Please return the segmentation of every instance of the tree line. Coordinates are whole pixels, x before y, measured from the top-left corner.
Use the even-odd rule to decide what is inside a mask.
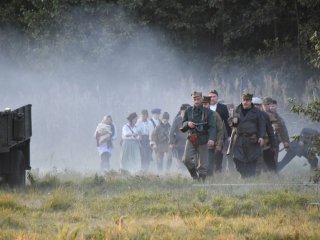
[[[185,61],[187,65],[193,66],[198,72],[190,72],[186,70],[186,74],[197,74],[200,80],[206,80],[210,78],[223,78],[231,81],[240,76],[257,82],[261,81],[263,75],[270,75],[290,84],[291,90],[301,87],[308,79],[319,75],[319,48],[317,44],[319,40],[318,34],[320,27],[320,0],[267,0],[263,1],[255,0],[148,0],[5,0],[0,2],[0,46],[7,61],[16,62],[28,57],[30,52],[44,58],[51,53],[48,46],[66,57],[75,57],[80,63],[84,56],[91,61],[105,61],[104,55],[112,56],[116,54],[117,50],[127,42],[138,37],[139,29],[157,31],[161,33],[158,40],[165,45],[172,46]],[[89,46],[86,44],[89,40],[95,42]]]

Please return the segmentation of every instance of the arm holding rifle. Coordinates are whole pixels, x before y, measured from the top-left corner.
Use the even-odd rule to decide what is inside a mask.
[[[239,123],[239,118],[232,110],[232,115],[228,120],[229,124],[232,128],[231,137],[230,135],[229,144],[227,150],[227,155],[230,155],[231,150],[233,146],[234,139],[236,135],[236,132],[237,126]]]
[[[229,155],[230,155],[230,154],[234,140],[236,133],[236,128],[232,128],[232,130],[230,138],[229,143],[226,154]]]

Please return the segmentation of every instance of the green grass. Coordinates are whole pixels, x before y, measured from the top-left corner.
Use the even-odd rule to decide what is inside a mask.
[[[0,188],[0,239],[181,239],[320,239],[320,210],[309,203],[320,201],[319,187],[311,187],[283,185],[272,185],[272,183],[289,183],[297,179],[292,176],[261,176],[255,179],[243,180],[231,175],[219,175],[208,179],[207,185],[195,184],[190,178],[181,176],[138,176],[121,175],[115,172],[103,175],[94,173],[90,175],[70,172],[54,172],[41,176],[33,176],[33,184],[25,187],[16,189]],[[227,185],[209,185],[217,183],[239,183],[244,184],[239,186]],[[299,180],[308,179],[307,175]],[[261,183],[268,183],[265,187]]]

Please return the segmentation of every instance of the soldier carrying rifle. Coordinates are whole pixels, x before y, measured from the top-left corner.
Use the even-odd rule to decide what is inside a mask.
[[[208,161],[208,147],[214,147],[216,139],[216,128],[214,116],[212,110],[203,107],[202,102],[202,93],[194,91],[191,95],[193,100],[194,106],[187,108],[185,114],[183,118],[181,131],[185,132],[188,131],[188,138],[186,142],[184,156],[183,161],[187,168],[192,178],[197,180],[200,179],[204,182],[207,175]]]
[[[242,102],[236,109],[233,116],[230,119],[231,125],[234,129],[236,135],[233,148],[233,158],[236,165],[236,168],[243,178],[248,177],[255,176],[256,170],[256,166],[257,160],[261,157],[263,142],[264,142],[263,138],[265,134],[266,130],[265,123],[260,110],[254,107],[252,103],[252,99],[253,95],[245,92],[242,96]]]

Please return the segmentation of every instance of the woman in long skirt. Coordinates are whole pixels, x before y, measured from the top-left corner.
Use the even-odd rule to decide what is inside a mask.
[[[128,123],[123,126],[122,129],[122,141],[121,156],[120,170],[124,170],[128,171],[132,173],[139,171],[141,168],[141,157],[140,153],[139,136],[138,128],[136,124],[138,116],[137,116],[136,112],[132,113],[127,117]]]

